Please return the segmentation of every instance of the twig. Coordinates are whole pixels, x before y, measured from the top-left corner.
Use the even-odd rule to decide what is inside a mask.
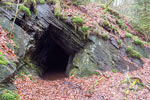
[[[12,23],[12,27],[10,32],[12,32],[13,31],[15,22],[19,11],[19,0],[17,0],[17,4],[15,16]]]
[[[93,93],[95,88],[98,84],[100,81],[104,79],[104,76],[101,77],[97,80],[96,81],[89,90],[89,93],[92,94]]]

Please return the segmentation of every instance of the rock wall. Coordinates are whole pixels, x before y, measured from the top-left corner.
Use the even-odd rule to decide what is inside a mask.
[[[6,64],[0,64],[0,83],[7,82],[11,80],[12,76],[14,76],[18,68],[16,67],[19,67],[21,64],[21,62],[18,61],[21,61],[17,58],[20,57],[21,57],[25,55],[27,47],[27,45],[29,41],[29,35],[19,26],[15,24],[14,27],[13,33],[14,37],[13,40],[15,44],[15,46],[13,46],[10,44],[7,45],[9,49],[10,48],[16,55],[16,57],[13,57],[11,60],[9,55],[3,55],[5,59],[9,60],[8,61],[8,64],[4,65]],[[11,21],[4,17],[0,17],[0,26],[1,26],[3,30],[7,30],[8,32],[11,31]],[[9,43],[8,40],[7,42]],[[6,52],[8,52],[7,50]],[[19,62],[20,64],[18,64]]]

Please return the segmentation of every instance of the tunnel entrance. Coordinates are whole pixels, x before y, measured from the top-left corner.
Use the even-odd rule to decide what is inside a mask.
[[[43,69],[43,73],[41,77],[46,80],[54,80],[61,79],[66,77],[66,68],[68,63],[69,57],[69,55],[64,51],[62,47],[61,47],[51,38],[49,34],[44,34],[41,38],[37,44],[36,50],[34,56],[34,57],[39,64],[39,67]]]
[[[48,55],[46,63],[46,69],[44,73],[43,74],[42,78],[48,80],[53,80],[60,79],[66,77],[65,73],[67,64],[68,64],[68,59],[69,57],[64,51],[61,47],[54,42],[53,45],[53,46],[49,52],[48,51]]]

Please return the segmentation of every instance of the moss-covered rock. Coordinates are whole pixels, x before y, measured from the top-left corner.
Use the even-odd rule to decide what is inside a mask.
[[[113,15],[119,19],[121,18],[120,14],[118,13],[120,12],[118,12],[113,9],[109,7],[106,7],[106,5],[101,5],[102,8],[106,10],[106,12],[108,12],[112,15]]]
[[[134,49],[139,52],[142,56],[146,58],[150,58],[150,54],[149,51],[150,53],[150,48],[148,47],[143,46],[143,44],[139,45],[133,44]]]
[[[134,36],[132,34],[127,32],[125,35],[127,38],[132,38]]]
[[[86,52],[81,52],[77,54],[76,54],[73,60],[73,66],[76,66],[78,68],[73,68],[70,72],[72,76],[72,72],[73,74],[77,74],[77,76],[82,76],[80,77],[87,76],[97,73],[94,71],[97,70],[97,64],[96,63],[91,61],[90,59],[90,55]]]
[[[30,36],[19,26],[15,24],[14,23],[14,28],[15,29],[11,30],[12,29],[11,24],[12,22],[7,19],[8,18],[0,17],[0,25],[3,29],[8,31],[8,32],[12,31],[10,32],[13,33],[13,40],[16,46],[14,46],[16,47],[11,49],[15,52],[15,54],[18,56],[23,56],[25,53],[29,40]]]
[[[122,44],[122,40],[117,40],[117,42],[120,46]]]
[[[114,34],[119,35],[119,30],[118,32],[117,28],[115,28],[112,24],[105,20],[104,20],[101,25],[101,26],[109,32],[113,32]]]
[[[123,26],[123,22],[120,20],[116,20],[116,22],[119,26],[121,29]]]
[[[140,59],[142,56],[140,53],[135,50],[130,46],[128,46],[126,50],[129,54],[129,55],[133,57],[138,58]]]
[[[41,75],[42,75],[42,70],[40,70],[40,68],[35,64],[33,62],[30,58],[30,56],[26,56],[24,60],[24,61],[27,66],[26,65],[27,70],[31,70],[30,71],[28,74]],[[30,73],[31,71],[32,69],[32,73]]]
[[[12,51],[15,52],[16,56],[24,56],[27,48],[27,45],[29,41],[29,37],[27,33],[20,27],[18,25],[14,24],[14,28],[12,31],[11,20],[10,22],[7,18],[1,17],[0,18],[0,26],[5,30],[12,33],[13,35],[14,36],[12,40],[14,41],[15,45],[15,46],[10,45],[12,44],[6,45],[9,46]],[[10,58],[6,55],[2,54],[0,54],[0,83],[6,82],[5,83],[9,82],[12,77],[13,79],[14,74],[15,75],[18,68],[18,65],[20,65],[15,63],[18,63],[18,57],[14,57],[13,59],[8,59]]]
[[[71,69],[69,73],[69,76],[76,75],[78,72],[78,68],[75,68],[75,67]]]
[[[135,39],[134,43],[137,45],[139,45],[144,46],[144,42],[139,39]]]
[[[102,34],[100,35],[104,40],[108,40],[109,38],[109,34],[105,33],[106,34]]]

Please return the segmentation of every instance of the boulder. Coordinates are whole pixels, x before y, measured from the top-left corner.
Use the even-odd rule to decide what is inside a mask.
[[[25,54],[29,40],[29,35],[19,26],[15,24],[14,25],[14,30],[12,32],[14,36],[13,40],[16,46],[15,47],[10,44],[9,46],[8,44],[8,48],[10,48],[14,53],[15,51],[16,57],[12,58],[14,59],[9,59],[8,55],[4,55],[2,56],[6,59],[4,60],[7,60],[8,64],[0,64],[0,83],[9,82],[11,79],[15,74],[18,68],[17,64],[18,65],[19,65],[18,62],[20,63],[22,62],[19,62],[19,58],[17,57],[22,57],[24,54],[25,56]],[[5,30],[9,32],[11,31],[11,24],[12,22],[5,17],[0,17],[0,26]]]

